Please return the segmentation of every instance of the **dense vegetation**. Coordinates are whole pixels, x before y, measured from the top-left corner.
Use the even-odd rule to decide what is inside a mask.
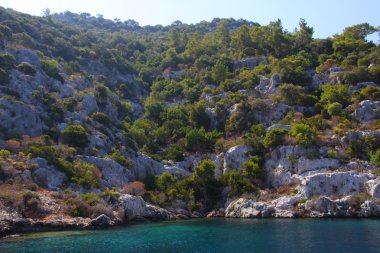
[[[38,68],[62,85],[83,78],[89,85],[77,91],[75,96],[60,98],[57,93],[59,89],[50,84],[33,91],[33,103],[46,111],[43,120],[46,126],[42,135],[24,145],[6,147],[13,153],[21,151],[34,157],[42,157],[69,176],[70,181],[86,188],[100,187],[100,173],[98,168],[75,159],[76,154],[109,157],[127,168],[133,165],[124,155],[127,150],[138,150],[159,161],[164,160],[180,161],[194,153],[208,154],[224,152],[233,146],[245,143],[253,148],[251,156],[240,171],[233,170],[215,179],[215,162],[204,159],[195,168],[192,176],[182,177],[165,173],[155,178],[148,178],[145,183],[144,197],[157,204],[164,204],[175,199],[185,199],[192,209],[212,209],[221,199],[221,192],[228,186],[230,197],[255,192],[264,185],[265,173],[263,166],[265,155],[278,146],[284,144],[307,146],[322,145],[327,136],[341,136],[348,131],[378,129],[380,121],[376,120],[362,124],[350,115],[362,100],[380,100],[380,64],[380,47],[365,39],[378,29],[365,23],[346,28],[342,33],[326,39],[313,39],[313,29],[302,19],[293,32],[286,31],[279,20],[262,25],[244,20],[220,19],[188,26],[178,21],[169,26],[152,26],[142,27],[135,21],[106,20],[101,16],[93,17],[86,13],[74,14],[69,12],[58,14],[45,13],[44,17],[34,17],[0,7],[0,73],[1,96],[18,101],[24,96],[8,86],[15,69],[29,76],[35,76]],[[377,141],[365,139],[361,142],[349,142],[341,159],[360,158],[379,165],[380,145]],[[78,112],[78,96],[94,95],[99,111],[85,114],[87,125],[81,125],[65,117],[65,112]],[[285,103],[292,109],[276,123],[263,120],[270,111],[268,100],[274,103]],[[41,59],[38,66],[25,62],[17,64],[12,52],[22,48],[34,50]],[[90,146],[90,135],[99,132],[113,141],[111,147],[103,152],[99,146]],[[274,92],[259,92],[258,87],[264,78],[280,80]],[[22,135],[3,130],[1,138],[6,141],[22,141]],[[314,75],[328,75],[337,72],[336,77],[321,81],[323,85],[312,85]],[[264,130],[273,123],[290,124],[290,129],[275,128],[269,131]],[[64,122],[69,125],[62,131],[57,127]],[[337,157],[337,152],[331,151],[328,156]],[[136,104],[141,106],[141,111],[136,113]],[[25,199],[29,206],[33,196]],[[75,208],[73,215],[79,215]],[[3,150],[3,156],[9,155]]]

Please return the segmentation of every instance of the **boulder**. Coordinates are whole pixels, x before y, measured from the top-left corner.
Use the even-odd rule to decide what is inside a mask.
[[[366,182],[366,187],[367,191],[372,197],[376,198],[380,198],[380,178],[375,178],[377,179],[370,180]]]
[[[115,224],[107,215],[103,214],[102,214],[97,217],[91,220],[90,225],[96,227],[109,227],[114,225]]]
[[[359,108],[354,111],[352,115],[357,118],[361,121],[366,121],[378,119],[380,118],[380,101],[375,101],[365,100],[359,103]]]
[[[153,176],[162,174],[165,170],[164,166],[163,164],[140,152],[136,152],[138,153],[131,154],[129,157],[133,164],[132,168],[130,169],[133,174],[134,175],[136,180],[142,181],[146,179],[149,176],[153,175]]]
[[[143,219],[154,220],[170,220],[175,218],[175,215],[167,210],[153,205],[148,204],[139,196],[134,196],[127,194],[123,194],[125,195],[120,196],[119,200],[124,211],[126,220],[139,220]]]
[[[359,216],[362,217],[379,217],[380,215],[380,206],[371,201],[366,200],[361,206],[361,209],[359,213]]]
[[[310,198],[314,196],[324,195],[327,196],[341,196],[354,194],[361,193],[365,191],[364,186],[363,188],[364,183],[373,178],[375,176],[368,174],[360,174],[356,172],[337,172],[335,173],[319,173],[309,176],[305,177],[298,189],[298,194],[306,198]]]
[[[60,91],[59,93],[61,98],[73,97],[72,96],[74,95],[74,89],[70,86],[66,84],[60,87]]]
[[[224,158],[224,169],[223,173],[225,173],[231,170],[238,170],[242,168],[244,162],[248,160],[250,156],[252,151],[252,147],[245,145],[239,145],[231,148],[225,153]]]
[[[99,109],[95,96],[91,94],[86,94],[88,95],[84,95],[82,101],[82,106],[83,112],[87,115],[89,115],[95,112],[98,112],[99,110]]]
[[[50,190],[59,190],[67,179],[66,175],[63,173],[57,170],[52,166],[48,166],[44,167],[39,167],[32,172],[32,178],[34,182],[40,186],[48,188]]]
[[[327,158],[313,159],[309,159],[302,157],[300,157],[295,165],[295,173],[300,174],[307,172],[325,169],[335,169],[339,167],[339,161],[336,159]]]
[[[236,200],[231,202],[227,207],[225,211],[225,217],[234,218],[245,218],[266,217],[273,217],[275,210],[274,206],[267,203],[261,202],[256,202],[255,200],[249,199],[240,198]]]
[[[39,116],[38,112],[35,109],[28,105],[15,99],[0,98],[0,125],[10,133],[16,133],[22,135],[37,136],[42,134],[43,130],[47,128]]]
[[[305,202],[305,210],[309,213],[310,217],[350,217],[356,215],[355,209],[350,208],[349,197],[341,198],[343,199],[333,200],[328,197],[322,197]]]
[[[266,132],[269,132],[276,128],[280,129],[284,129],[290,131],[290,125],[277,124],[273,124],[275,125],[272,125],[266,129]]]
[[[135,181],[135,177],[131,171],[125,167],[124,167],[115,161],[111,159],[107,158],[100,158],[92,156],[76,156],[75,158],[79,159],[86,162],[94,165],[101,170],[102,176],[102,185],[105,187],[120,187],[129,182]]]

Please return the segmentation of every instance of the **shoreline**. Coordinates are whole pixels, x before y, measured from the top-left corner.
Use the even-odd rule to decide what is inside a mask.
[[[82,226],[79,223],[77,226],[70,224],[66,223],[61,226],[49,226],[49,224],[45,224],[41,221],[35,221],[28,226],[20,226],[24,220],[30,220],[26,219],[19,221],[13,221],[14,225],[8,233],[0,233],[0,243],[8,240],[20,238],[27,235],[33,234],[55,232],[86,231],[107,230],[109,229],[126,227],[132,225],[140,225],[154,223],[179,222],[199,220],[216,220],[220,219],[231,220],[235,220],[239,219],[246,220],[270,220],[274,219],[279,220],[345,220],[376,220],[380,219],[380,217],[376,216],[363,217],[355,216],[336,216],[314,217],[252,217],[206,217],[202,217],[185,219],[157,220],[141,220],[129,221],[106,226],[96,226],[86,225]]]

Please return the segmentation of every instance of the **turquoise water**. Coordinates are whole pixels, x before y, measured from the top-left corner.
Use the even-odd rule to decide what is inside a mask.
[[[204,219],[198,220],[142,224],[132,225],[105,230],[60,232],[30,234],[14,239],[8,239],[0,241],[0,253],[13,252],[81,252],[85,253],[104,252],[108,253],[131,252],[139,253],[144,252],[227,252],[235,253],[252,252],[303,252],[321,253],[380,252],[380,220],[356,220],[338,219],[324,220],[302,219],[295,220],[287,219]]]

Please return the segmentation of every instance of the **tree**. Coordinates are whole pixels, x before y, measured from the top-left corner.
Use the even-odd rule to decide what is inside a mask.
[[[222,45],[227,46],[230,44],[231,40],[230,34],[228,26],[228,22],[226,20],[222,20],[218,25],[216,33],[216,36],[219,41]]]
[[[331,104],[330,104],[327,109],[328,113],[332,116],[337,116],[341,114],[342,112],[342,105],[340,103],[336,102],[335,102]]]
[[[89,142],[88,138],[87,137],[86,130],[80,125],[69,125],[69,126],[65,128],[62,134],[62,136],[63,142],[69,145],[77,147],[86,147]]]
[[[171,174],[169,172],[165,172],[159,176],[157,176],[156,181],[157,186],[159,190],[164,191],[165,191],[176,182],[176,178]]]
[[[266,133],[263,143],[266,148],[273,148],[283,144],[284,140],[284,136],[289,132],[285,129],[274,128],[274,129]]]
[[[219,61],[213,66],[212,71],[212,77],[215,82],[219,83],[225,80],[227,75],[228,69],[226,65],[223,62]]]
[[[293,123],[292,125],[291,123],[291,128],[290,132],[291,136],[295,137],[298,145],[306,146],[314,144],[317,135],[316,131],[309,126],[305,124],[301,123]]]
[[[242,167],[243,174],[247,177],[251,179],[264,179],[265,173],[265,169],[262,168],[260,163],[260,159],[261,160],[259,156],[251,156],[249,160],[243,163],[243,169]]]

